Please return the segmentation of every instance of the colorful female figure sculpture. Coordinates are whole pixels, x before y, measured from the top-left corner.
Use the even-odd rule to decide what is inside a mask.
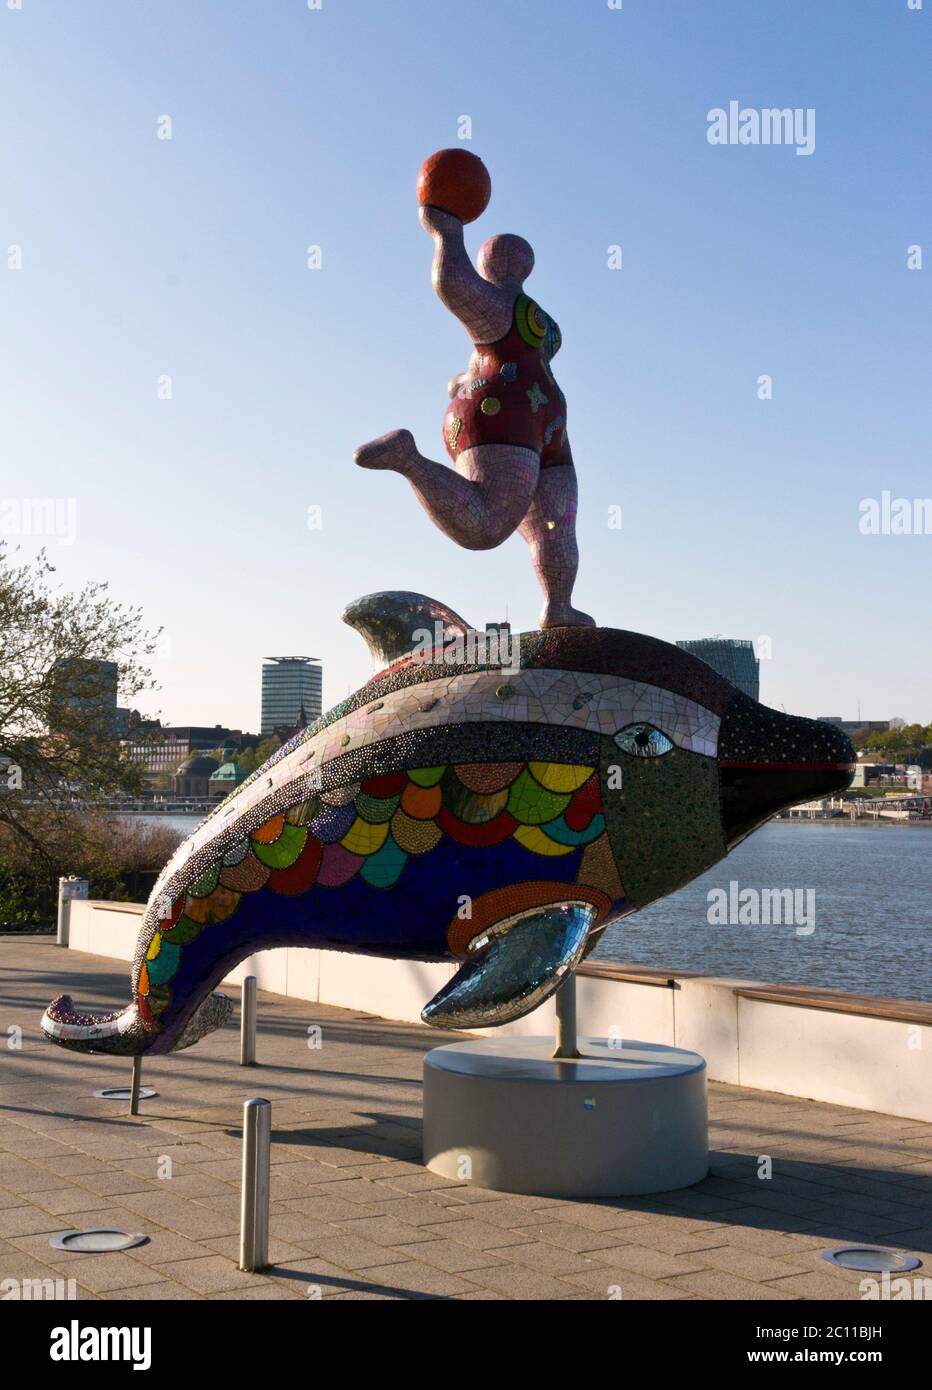
[[[354,457],[360,467],[395,470],[407,478],[432,521],[457,543],[471,550],[494,549],[517,530],[529,546],[545,599],[540,628],[595,624],[592,618],[572,606],[572,591],[579,563],[576,536],[577,480],[566,429],[566,402],[549,366],[562,341],[557,325],[522,289],[535,261],[529,242],[513,234],[494,235],[480,248],[477,271],[465,250],[462,219],[429,204],[420,208],[420,220],[435,242],[431,281],[440,299],[465,327],[474,345],[468,368],[449,382],[450,403],[443,422],[443,437],[453,468],[421,455],[409,430],[395,430],[360,447]]]

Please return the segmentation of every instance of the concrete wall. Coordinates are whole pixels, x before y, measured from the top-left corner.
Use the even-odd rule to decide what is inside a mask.
[[[763,982],[694,976],[677,977],[671,983],[580,974],[576,985],[579,1033],[670,1044],[696,1051],[707,1059],[709,1079],[932,1122],[932,1022],[911,1022],[851,1012],[851,995],[837,1011],[794,1002],[774,1002],[742,997],[742,990],[772,988]],[[453,965],[378,959],[323,950],[288,948],[256,953],[230,974],[226,983],[239,985],[247,974],[255,974],[260,989],[304,1000],[346,1007],[401,1021],[418,1021],[422,1006],[456,971]],[[136,905],[74,900],[70,905],[69,948],[127,961],[132,958],[143,908]],[[518,1022],[493,1031],[518,1036],[553,1032],[554,1012],[552,1001]],[[875,1011],[882,1002],[871,998],[864,1005]]]

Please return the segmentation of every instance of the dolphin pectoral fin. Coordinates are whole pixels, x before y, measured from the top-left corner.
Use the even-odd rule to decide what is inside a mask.
[[[341,616],[343,622],[360,632],[378,663],[390,664],[411,652],[422,638],[415,635],[427,633],[432,645],[439,622],[444,643],[458,636],[464,636],[471,630],[465,620],[445,605],[424,595],[406,591],[383,591],[364,596],[348,605]]]
[[[424,1022],[443,1029],[464,1029],[496,1026],[521,1018],[547,999],[581,960],[597,912],[590,903],[571,901],[528,910],[500,922],[470,942],[469,957],[450,981],[427,1004],[420,1015]]]

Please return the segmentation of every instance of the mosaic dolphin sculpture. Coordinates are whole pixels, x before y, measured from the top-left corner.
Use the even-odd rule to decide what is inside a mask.
[[[554,991],[611,923],[672,892],[709,868],[773,813],[799,800],[840,790],[849,784],[855,755],[847,737],[832,725],[771,710],[744,695],[697,657],[649,636],[604,628],[568,627],[521,634],[508,654],[469,647],[475,635],[453,611],[417,594],[380,594],[353,604],[344,615],[391,664],[294,738],[205,819],[165,865],[145,910],[132,967],[133,1002],[109,1017],[80,1017],[66,994],[52,1002],[41,1021],[47,1038],[73,1050],[129,1054],[185,1048],[226,1019],[233,1005],[214,988],[240,961],[262,948],[304,946],[415,960],[460,962],[460,969],[423,1010],[424,1021],[446,1028],[490,1026],[522,1016]],[[427,646],[397,654],[424,627],[437,634]]]

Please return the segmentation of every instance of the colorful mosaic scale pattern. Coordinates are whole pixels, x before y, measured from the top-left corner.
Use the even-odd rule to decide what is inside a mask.
[[[601,916],[625,902],[607,839],[598,772],[593,766],[533,761],[445,765],[411,769],[368,779],[356,787],[316,796],[270,818],[215,862],[174,901],[153,937],[134,983],[142,1018],[151,1027],[165,1011],[187,950],[207,932],[231,934],[238,914],[253,928],[253,912],[243,913],[244,900],[266,894],[305,902],[288,919],[305,934],[311,906],[318,937],[325,942],[329,928],[345,949],[356,903],[332,890],[355,888],[361,913],[359,946],[372,950],[394,937],[398,910],[416,915],[411,897],[390,898],[388,894],[412,868],[420,881],[405,885],[405,892],[434,901],[420,941],[411,945],[427,957],[463,955],[468,941],[492,920],[566,896],[569,883],[579,887]],[[508,876],[522,863],[533,872],[537,876],[511,883]],[[210,953],[226,952],[216,937],[210,943]],[[471,904],[468,917],[459,915],[464,897]],[[448,872],[449,891],[445,902],[443,870]]]

